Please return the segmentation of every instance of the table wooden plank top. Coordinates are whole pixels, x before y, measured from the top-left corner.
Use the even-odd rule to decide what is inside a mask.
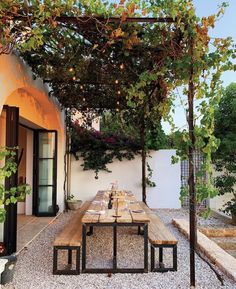
[[[82,218],[82,223],[116,223],[114,222],[121,223],[148,223],[150,220],[149,216],[145,212],[140,204],[136,199],[132,193],[128,191],[98,191],[94,199]],[[112,205],[112,209],[108,209],[108,204],[111,199]]]

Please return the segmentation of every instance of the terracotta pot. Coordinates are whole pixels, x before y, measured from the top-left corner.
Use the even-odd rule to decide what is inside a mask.
[[[236,214],[231,212],[232,222],[233,225],[236,225]]]
[[[82,203],[82,201],[80,200],[68,200],[67,203],[69,209],[71,210],[75,210],[79,209]]]

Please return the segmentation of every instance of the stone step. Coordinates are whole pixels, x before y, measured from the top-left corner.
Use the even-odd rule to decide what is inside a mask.
[[[236,237],[216,237],[214,238],[209,238],[212,240],[218,244],[216,245],[218,245],[225,250],[236,250]]]
[[[217,266],[229,277],[236,281],[236,259],[224,250],[213,241],[210,239],[204,234],[197,230],[197,243],[198,249],[202,252]],[[189,239],[189,221],[184,219],[173,219],[172,222],[179,230],[181,232]]]

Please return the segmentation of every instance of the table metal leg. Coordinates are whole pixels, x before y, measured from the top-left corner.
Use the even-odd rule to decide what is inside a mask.
[[[86,224],[83,224],[82,227],[82,271],[83,273],[86,269],[86,244],[87,228]]]
[[[159,263],[162,264],[163,262],[163,249],[161,246],[159,249]]]
[[[108,223],[94,223],[92,224],[83,224],[82,233],[83,244],[82,245],[82,272],[85,273],[144,273],[148,272],[148,224],[138,223],[131,223],[133,224],[127,223],[112,223],[114,224]],[[86,238],[87,234],[86,233],[87,227],[92,225],[93,226],[101,227],[108,226],[112,226],[113,230],[112,235],[113,233],[113,264],[112,268],[86,268]],[[120,227],[136,227],[140,226],[143,230],[144,246],[144,264],[143,268],[118,268],[117,263],[117,243],[118,235],[117,228]]]
[[[68,264],[71,265],[72,265],[72,250],[70,249],[68,249]]]
[[[113,227],[113,269],[116,270],[117,268],[117,228],[116,223]]]

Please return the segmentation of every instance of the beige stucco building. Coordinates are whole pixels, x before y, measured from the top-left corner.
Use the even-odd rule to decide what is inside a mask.
[[[65,129],[64,124],[64,115],[56,100],[49,96],[48,87],[39,79],[33,80],[32,73],[29,67],[16,55],[0,55],[0,146],[4,146],[9,145],[9,141],[15,141],[18,147],[18,159],[21,159],[18,168],[18,183],[25,182],[30,185],[32,189],[32,193],[26,197],[25,202],[18,203],[17,208],[18,213],[22,214],[42,216],[47,215],[55,215],[58,209],[63,211],[64,201],[64,194],[63,190],[64,178]],[[1,232],[0,241],[6,241],[10,247],[9,253],[14,252],[14,247],[9,240],[13,236],[7,236],[9,229],[9,224],[0,224],[1,228]],[[7,223],[17,213],[11,208],[7,219]]]

